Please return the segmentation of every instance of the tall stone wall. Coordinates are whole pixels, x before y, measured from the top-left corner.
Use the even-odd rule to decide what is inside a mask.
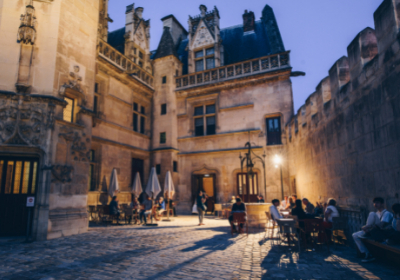
[[[374,14],[376,29],[366,28],[358,34],[348,47],[348,56],[340,58],[329,71],[329,76],[323,79],[298,112],[287,125],[289,167],[291,177],[295,177],[298,197],[308,197],[312,202],[325,200],[329,197],[337,198],[340,205],[371,207],[371,199],[375,196],[381,196],[385,198],[389,207],[395,202],[399,202],[400,160],[399,154],[400,150],[400,43],[399,27],[400,0],[384,0]]]

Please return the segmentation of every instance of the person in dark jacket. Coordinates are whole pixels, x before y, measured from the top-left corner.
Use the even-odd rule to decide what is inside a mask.
[[[246,208],[244,203],[242,203],[241,198],[236,198],[236,202],[234,205],[233,203],[231,215],[229,217],[229,221],[233,231],[236,232],[237,232],[236,226],[234,224],[233,217],[233,213],[244,213],[246,212]],[[243,229],[243,225],[242,222],[239,226],[241,232]]]
[[[291,215],[296,216],[297,216],[299,220],[302,220],[307,219],[307,216],[305,212],[302,207],[302,201],[299,199],[298,198],[295,202],[295,206],[292,210]]]
[[[118,203],[117,196],[113,196],[112,199],[112,200],[109,205],[109,211],[110,215],[114,215],[117,216],[117,222],[119,225],[119,220],[120,212]]]

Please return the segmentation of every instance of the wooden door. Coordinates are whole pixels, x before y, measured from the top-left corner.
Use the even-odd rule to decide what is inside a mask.
[[[254,176],[250,176],[246,173],[239,173],[237,176],[237,192],[244,202],[251,203],[259,202],[257,196],[259,192],[258,187],[258,178],[256,173],[255,172]]]

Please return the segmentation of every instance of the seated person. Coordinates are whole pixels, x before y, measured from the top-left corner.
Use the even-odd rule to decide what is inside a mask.
[[[169,209],[173,209],[173,213],[174,217],[177,217],[175,206],[176,204],[172,199],[168,199],[168,195],[167,194],[166,198],[169,208]]]
[[[270,206],[270,211],[271,217],[274,221],[275,220],[283,218],[280,214],[278,210],[279,205],[280,203],[278,199],[274,199],[273,201],[272,199],[272,206]]]
[[[117,196],[113,196],[112,199],[112,200],[109,205],[109,211],[110,215],[113,215],[117,217],[117,222],[119,225],[119,220],[120,212],[118,203]]]
[[[246,211],[245,205],[246,204],[242,203],[241,198],[236,198],[236,202],[237,203],[233,204],[231,214],[229,217],[229,221],[233,232],[237,232],[236,226],[234,224],[233,217],[233,213],[245,213]],[[239,226],[239,231],[242,232],[243,232],[243,226],[242,222]]]
[[[278,210],[285,210],[288,203],[289,203],[288,196],[284,196],[284,200],[282,200],[282,202],[280,204],[280,209]]]
[[[164,200],[163,197],[160,197],[158,202],[157,203],[156,213],[155,217],[157,218],[154,218],[158,221],[160,219],[156,217],[160,217],[163,213],[164,212],[166,211],[166,205]]]
[[[315,213],[314,212],[315,208],[313,204],[309,202],[310,201],[306,198],[303,198],[302,202],[305,206],[305,213],[309,215],[310,216],[314,217]]]
[[[288,202],[284,210],[290,210],[294,208],[295,207],[295,203],[293,197],[290,197]]]
[[[400,245],[400,204],[398,203],[397,203],[392,206],[392,210],[394,214],[394,215],[392,223],[392,229],[386,241],[388,245]]]
[[[257,197],[258,199],[258,203],[265,203],[265,201],[262,195],[258,195]]]
[[[299,217],[298,218],[298,220],[302,220],[307,219],[307,216],[302,207],[302,201],[299,199],[295,201],[295,207],[292,209],[291,214],[291,215]]]
[[[323,213],[324,208],[322,204],[323,203],[316,202],[316,206],[314,210],[314,214],[315,216],[319,216],[323,215],[324,211]]]
[[[135,225],[137,222],[137,218],[136,213],[137,215],[140,205],[138,199],[137,197],[136,199],[136,196],[132,194],[132,198],[131,202],[129,206],[129,208],[133,209],[133,213],[132,211],[134,218],[135,216]],[[131,223],[132,216],[129,216],[129,223]]]
[[[147,199],[145,199],[141,205],[140,215],[140,221],[143,225],[143,221],[144,219],[144,224],[147,224],[147,215],[151,214],[152,210],[152,201],[151,197],[148,196]]]
[[[230,203],[234,203],[232,204],[236,203],[236,197],[234,196],[232,196],[232,198],[230,202]]]
[[[372,235],[376,236],[382,234],[385,229],[389,226],[391,226],[393,218],[393,214],[386,210],[384,206],[384,199],[380,197],[376,197],[373,201],[374,208],[378,211],[376,212],[371,212],[368,217],[366,225],[362,227],[362,230],[353,234],[353,238],[360,252],[366,256],[361,262],[370,262],[376,259],[371,255],[369,251],[363,243],[361,239],[368,237]]]

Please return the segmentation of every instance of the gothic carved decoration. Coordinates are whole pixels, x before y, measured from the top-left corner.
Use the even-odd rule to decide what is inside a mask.
[[[54,178],[53,180],[52,178],[52,182],[59,181],[63,183],[67,183],[72,182],[73,175],[74,171],[74,169],[72,166],[64,165],[55,165],[51,167],[51,172]]]
[[[192,48],[194,49],[216,43],[212,35],[206,25],[202,20],[201,23],[200,23],[195,36],[194,39]]]
[[[36,23],[35,10],[33,6],[33,0],[30,0],[30,2],[26,7],[26,9],[25,14],[22,14],[20,19],[21,21],[20,28],[19,26],[17,37],[18,41],[23,43],[25,44],[29,44],[33,45],[35,43],[36,37],[36,31],[35,27]]]
[[[90,138],[85,136],[87,135],[84,132],[76,131],[66,127],[61,127],[59,135],[59,137],[64,138],[67,142],[71,142],[71,148],[70,150],[73,157],[73,160],[78,161],[88,161],[90,156],[90,151],[88,146],[90,146]]]
[[[34,102],[28,102],[23,100],[22,96],[18,96],[18,100],[4,99],[0,100],[0,143],[3,144],[24,145],[33,146],[39,146],[43,147],[45,144],[47,131],[54,128],[54,123],[55,121],[54,116],[55,104],[52,103],[46,104]]]

